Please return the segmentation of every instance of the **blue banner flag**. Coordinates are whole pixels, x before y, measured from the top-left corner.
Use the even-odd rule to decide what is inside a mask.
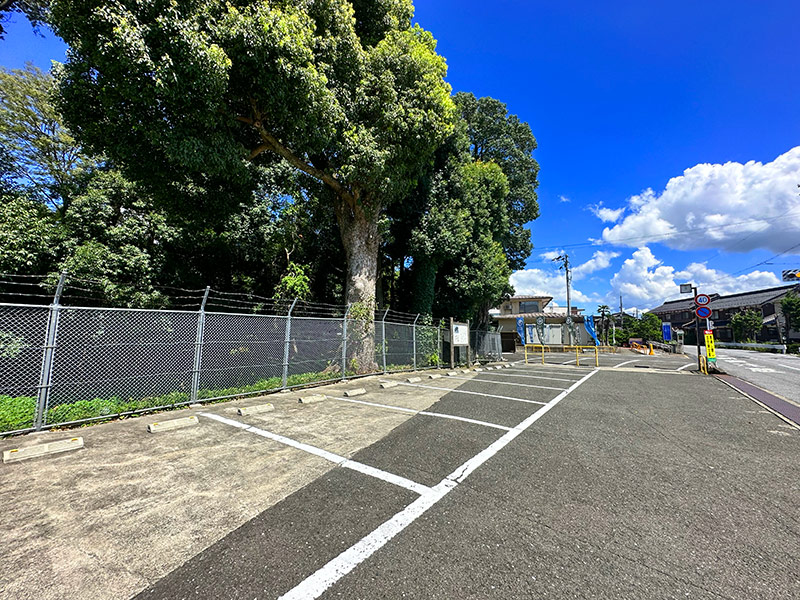
[[[523,316],[516,319],[516,326],[517,332],[520,338],[523,345],[526,343],[525,337],[524,320]]]
[[[662,323],[662,336],[665,342],[666,341],[671,341],[672,337],[671,323]]]
[[[590,315],[584,318],[584,325],[586,330],[589,334],[595,341],[595,345],[600,345],[598,338],[597,338],[593,316]]]

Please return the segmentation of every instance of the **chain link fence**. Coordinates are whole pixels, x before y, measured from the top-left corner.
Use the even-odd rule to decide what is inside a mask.
[[[348,314],[347,307],[326,308],[322,316],[310,316],[312,308],[292,305],[284,315],[240,312],[199,311],[1,304],[0,309],[0,433],[14,433],[141,412],[344,379],[366,374],[437,368],[450,361],[444,326],[418,323],[419,316],[384,311],[376,312],[374,320],[359,320]],[[499,333],[473,332],[474,358],[500,359]]]

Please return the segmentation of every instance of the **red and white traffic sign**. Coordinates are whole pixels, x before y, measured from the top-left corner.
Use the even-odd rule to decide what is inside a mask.
[[[710,303],[710,299],[711,300],[709,296],[705,294],[699,294],[694,299],[695,303],[699,306],[704,306]]]

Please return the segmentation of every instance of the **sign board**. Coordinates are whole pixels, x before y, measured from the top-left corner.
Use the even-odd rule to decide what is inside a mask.
[[[699,294],[694,298],[695,303],[699,306],[704,306],[708,304],[709,304],[710,300],[711,300],[709,296],[705,294]]]
[[[662,338],[666,341],[672,341],[672,332],[671,323],[662,323]]]
[[[790,282],[800,282],[800,269],[794,269],[790,270],[782,270],[782,280]]]
[[[692,285],[693,284],[690,283],[686,284],[680,284],[680,292],[681,294],[686,293],[691,293],[692,291]]]
[[[454,323],[452,327],[452,346],[469,346],[469,332],[468,325],[464,323]]]
[[[708,329],[704,331],[705,336],[706,356],[709,361],[714,362],[716,361],[715,346],[714,338],[713,334],[713,330]]]
[[[712,311],[709,307],[705,306],[699,306],[695,311],[696,315],[700,318],[705,319],[711,317]]]

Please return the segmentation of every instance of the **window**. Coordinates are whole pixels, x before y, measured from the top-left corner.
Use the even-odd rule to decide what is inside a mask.
[[[526,313],[539,312],[539,301],[521,301],[519,304],[519,313]]]

